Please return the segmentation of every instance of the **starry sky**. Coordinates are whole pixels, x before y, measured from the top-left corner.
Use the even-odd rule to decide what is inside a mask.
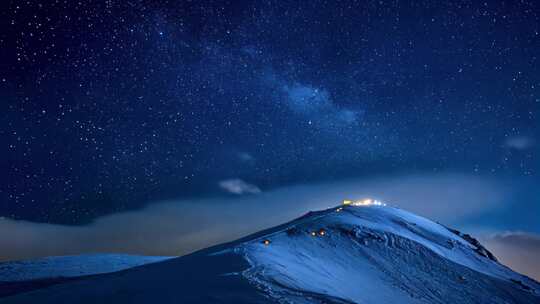
[[[0,140],[0,216],[15,221],[82,227],[110,215],[150,208],[157,202],[173,200],[193,201],[253,199],[284,188],[356,180],[392,180],[405,175],[423,176],[422,181],[449,175],[457,192],[470,179],[495,182],[512,190],[503,207],[483,207],[482,211],[451,221],[462,226],[482,226],[482,230],[511,230],[540,233],[539,155],[540,125],[540,4],[534,1],[125,1],[10,0],[2,3],[0,74],[1,121]],[[430,182],[414,182],[415,193],[430,187]],[[478,201],[493,200],[490,196],[474,196]]]

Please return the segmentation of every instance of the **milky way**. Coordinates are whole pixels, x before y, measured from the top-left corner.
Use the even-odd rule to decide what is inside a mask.
[[[507,2],[413,1],[406,3],[394,1],[307,1],[106,1],[10,1],[2,11],[0,90],[2,101],[0,140],[0,217],[66,224],[85,224],[102,215],[137,209],[158,200],[237,195],[222,187],[224,181],[237,180],[258,190],[241,194],[254,195],[284,186],[410,172],[436,172],[454,171],[483,176],[524,178],[531,183],[537,182],[540,165],[537,146],[540,78],[538,57],[540,46],[538,2],[534,1]],[[530,201],[539,195],[529,193],[522,196]]]

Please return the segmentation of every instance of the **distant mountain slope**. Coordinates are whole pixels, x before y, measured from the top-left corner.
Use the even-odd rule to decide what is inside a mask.
[[[312,213],[290,222],[255,234],[233,242],[217,246],[186,256],[118,272],[54,286],[48,288],[1,299],[1,303],[257,303],[540,303],[540,284],[503,266],[473,238],[423,218],[393,207],[369,206],[342,206]]]
[[[57,278],[76,277],[114,272],[150,263],[162,261],[173,257],[147,256],[143,256],[119,254],[96,254],[94,255],[64,256],[58,256],[29,260],[6,262],[0,263],[0,283],[5,282],[11,282]]]

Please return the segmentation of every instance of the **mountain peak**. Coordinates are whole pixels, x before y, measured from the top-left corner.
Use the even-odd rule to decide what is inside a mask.
[[[474,238],[403,210],[380,203],[368,203],[364,200],[358,203],[347,201],[342,205],[320,211],[311,212],[285,226],[237,246],[235,250],[241,250],[252,266],[246,273],[247,277],[278,299],[296,299],[292,302],[300,301],[295,295],[301,290],[309,290],[311,294],[329,295],[347,302],[385,302],[416,303],[415,297],[419,294],[423,295],[422,299],[432,303],[440,300],[434,290],[443,290],[450,285],[456,291],[471,288],[467,292],[475,293],[473,286],[489,288],[487,282],[496,281],[498,285],[536,294],[540,291],[538,283],[513,271],[497,262],[496,258]],[[491,303],[492,296],[485,296],[485,303]],[[402,293],[413,297],[404,301]],[[452,299],[456,296],[446,295]],[[475,298],[483,298],[480,294]],[[493,291],[495,295],[501,294]]]

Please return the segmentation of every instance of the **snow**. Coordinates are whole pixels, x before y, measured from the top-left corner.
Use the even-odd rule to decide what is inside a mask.
[[[232,242],[213,247],[185,256],[130,269],[124,272],[94,277],[0,299],[0,303],[146,303],[150,302],[165,303],[408,303],[540,303],[540,283],[514,272],[487,255],[471,240],[439,224],[397,208],[374,204],[342,206],[309,213],[295,220]]]
[[[364,208],[350,208],[348,216],[338,218],[340,223],[360,226],[383,232],[394,234],[417,242],[443,257],[457,263],[486,274],[507,280],[512,279],[520,279],[513,271],[502,265],[477,254],[473,250],[473,246],[461,237],[453,233],[445,227],[427,219],[397,208],[391,207],[385,207],[371,206]],[[326,219],[329,221],[336,221],[335,214],[331,214],[334,218]]]
[[[268,293],[285,302],[291,302],[297,292],[309,291],[309,293],[322,294],[357,303],[422,303],[423,301],[410,296],[411,289],[432,301],[438,298],[429,289],[444,290],[452,286],[457,290],[467,290],[472,293],[479,288],[489,289],[489,278],[483,277],[480,273],[505,282],[509,285],[515,284],[512,280],[522,282],[536,291],[540,291],[538,283],[513,271],[497,262],[477,253],[473,245],[441,225],[397,208],[373,205],[353,205],[331,209],[321,215],[316,215],[293,222],[285,231],[276,231],[264,237],[272,243],[264,247],[257,238],[238,247],[253,267],[243,273],[248,279]],[[499,299],[492,294],[484,298],[487,303],[505,303],[504,295]],[[445,284],[427,283],[418,284],[422,281],[433,281],[431,275],[436,275]],[[324,236],[310,234],[322,228],[328,232]],[[463,285],[463,280],[468,280],[468,290]],[[418,253],[422,253],[424,261],[419,261]],[[448,277],[449,269],[455,273]],[[465,279],[464,273],[471,273]],[[482,278],[473,280],[470,276]],[[409,268],[416,263],[417,267]],[[475,298],[482,298],[481,294]]]
[[[6,262],[0,263],[0,282],[12,282],[43,279],[54,278],[65,278],[114,272],[150,263],[162,261],[173,257],[153,256],[143,256],[119,254],[96,254],[94,255],[62,256],[47,257],[39,259],[18,261]]]

